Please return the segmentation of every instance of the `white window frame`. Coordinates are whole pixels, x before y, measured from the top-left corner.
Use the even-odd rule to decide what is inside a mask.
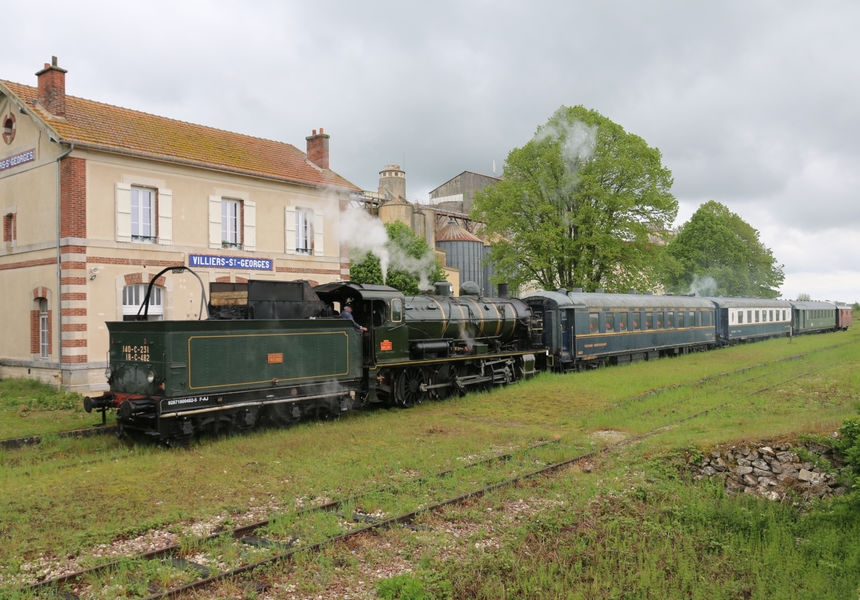
[[[156,218],[157,190],[152,188],[132,185],[130,189],[130,218],[131,240],[137,242],[155,242],[157,237],[157,222]]]
[[[139,283],[141,284],[130,284],[123,287],[122,294],[122,309],[123,317],[132,316],[137,316],[146,294],[148,284]],[[148,320],[152,321],[157,320],[163,320],[164,294],[164,288],[160,286],[154,285],[152,291],[149,301]],[[141,310],[140,315],[144,314]]]
[[[223,247],[238,248],[242,248],[242,200],[230,198],[221,198],[221,241]]]
[[[38,299],[39,315],[39,354],[41,359],[50,359],[49,347],[50,349],[48,301],[44,298]]]
[[[314,226],[315,216],[312,210],[304,208],[295,208],[295,233],[296,237],[295,244],[296,254],[314,255]]]

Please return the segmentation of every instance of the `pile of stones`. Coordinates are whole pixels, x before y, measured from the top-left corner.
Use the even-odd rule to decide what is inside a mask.
[[[720,477],[724,480],[727,494],[745,493],[758,495],[773,501],[789,501],[798,503],[847,493],[848,487],[838,474],[844,463],[829,447],[813,442],[800,441],[791,443],[733,445],[729,447],[719,447],[702,457],[701,464],[695,467],[695,479]]]

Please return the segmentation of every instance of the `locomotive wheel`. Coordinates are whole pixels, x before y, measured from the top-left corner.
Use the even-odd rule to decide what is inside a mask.
[[[444,364],[433,369],[428,379],[430,385],[448,384],[447,387],[437,388],[429,390],[428,394],[431,400],[442,400],[447,398],[455,392],[456,387],[455,383],[456,369],[453,365],[448,364]]]
[[[292,425],[299,422],[301,413],[296,408],[293,404],[289,403],[276,404],[266,407],[268,420],[274,425],[283,427]]]
[[[397,376],[394,388],[394,398],[397,405],[408,408],[421,403],[427,393],[421,391],[421,387],[425,382],[425,376],[421,369],[413,367],[404,370]]]

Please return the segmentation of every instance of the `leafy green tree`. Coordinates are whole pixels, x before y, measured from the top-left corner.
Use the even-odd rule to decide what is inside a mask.
[[[666,285],[672,291],[686,293],[695,280],[708,277],[714,279],[714,289],[709,293],[719,295],[773,298],[778,296],[778,288],[784,280],[782,265],[777,264],[771,250],[759,241],[759,232],[721,203],[710,201],[701,205],[688,222],[682,225],[677,235],[667,246],[667,252],[673,260],[666,277]]]
[[[528,144],[510,151],[505,163],[503,181],[476,194],[472,217],[486,224],[486,232],[494,242],[489,258],[494,264],[498,279],[507,281],[515,288],[532,282],[545,289],[582,287],[589,292],[600,287],[610,291],[626,291],[631,288],[652,289],[659,281],[663,248],[660,242],[677,212],[677,202],[670,192],[672,181],[671,172],[662,165],[660,151],[599,113],[581,106],[571,107],[561,106]]]
[[[357,257],[352,257],[350,269],[350,280],[357,283],[387,285],[410,295],[418,294],[422,288],[426,289],[435,282],[446,279],[444,271],[438,263],[432,250],[423,238],[419,237],[406,224],[396,221],[385,225],[389,240],[384,247]],[[383,277],[383,263],[385,267],[385,274]]]

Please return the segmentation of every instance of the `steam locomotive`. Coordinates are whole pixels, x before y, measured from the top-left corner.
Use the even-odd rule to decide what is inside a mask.
[[[483,298],[474,293],[453,297],[448,282],[437,285],[436,295],[407,296],[390,287],[336,282],[311,288],[308,282],[251,281],[246,284],[211,284],[209,319],[196,321],[130,321],[106,323],[110,338],[108,381],[111,390],[99,397],[85,399],[86,411],[116,409],[119,433],[173,444],[182,443],[197,433],[250,429],[261,423],[286,425],[307,417],[325,418],[368,404],[380,403],[405,407],[472,389],[510,383],[536,372],[536,354],[543,350],[532,343],[530,310],[522,300],[507,298]],[[363,330],[337,314],[348,306]]]
[[[447,282],[438,283],[434,294],[407,296],[391,287],[340,282],[311,287],[308,282],[250,281],[245,284],[210,284],[209,320],[108,322],[110,341],[107,393],[84,401],[86,411],[116,409],[119,433],[179,445],[198,433],[252,429],[259,424],[287,425],[305,418],[327,418],[371,403],[405,407],[467,391],[512,383],[542,370],[568,371],[656,358],[771,337],[845,329],[852,323],[849,306],[823,302],[591,293],[562,290],[532,293],[522,299],[481,297],[475,284],[464,283],[457,298]],[[347,306],[355,319],[340,318]]]

